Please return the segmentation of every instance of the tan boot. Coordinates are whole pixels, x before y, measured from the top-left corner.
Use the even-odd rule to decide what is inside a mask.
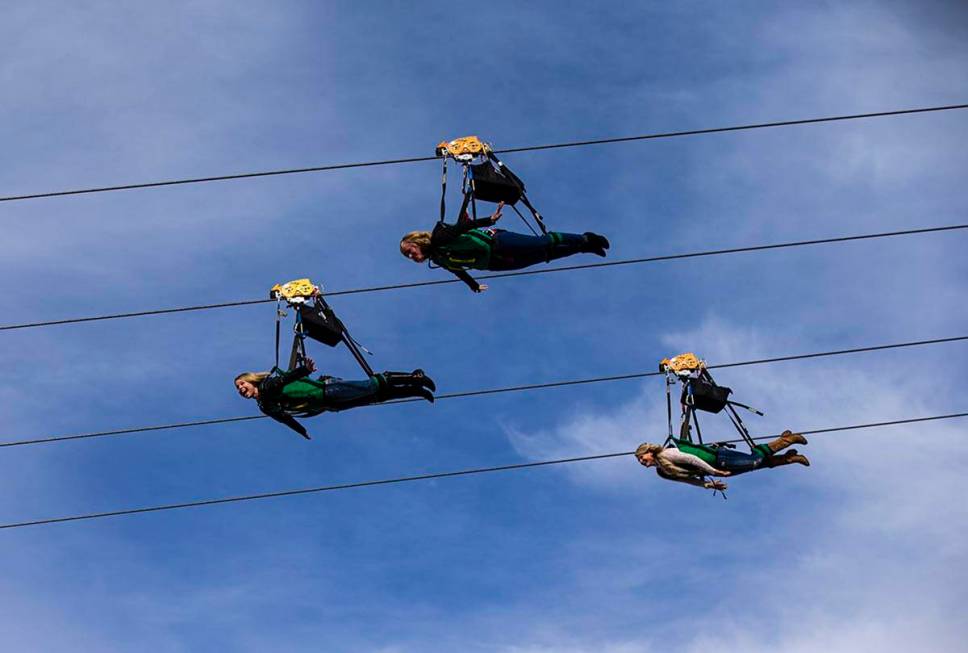
[[[791,450],[782,455],[776,456],[767,456],[764,460],[764,465],[771,468],[796,463],[806,466],[810,466],[809,460],[804,456],[800,454],[795,450]]]
[[[787,430],[782,433],[780,437],[768,443],[767,446],[770,450],[772,452],[776,453],[794,444],[807,444],[806,438],[800,434]]]
[[[798,463],[805,466],[809,467],[810,463],[809,459],[803,455],[792,452],[789,452],[785,457],[787,464],[794,463]]]

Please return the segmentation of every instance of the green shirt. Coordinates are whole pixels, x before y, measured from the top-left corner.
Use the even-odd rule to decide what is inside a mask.
[[[692,443],[688,441],[678,439],[674,441],[678,449],[684,453],[691,454],[696,456],[708,464],[715,466],[717,457],[715,452],[709,447]]]

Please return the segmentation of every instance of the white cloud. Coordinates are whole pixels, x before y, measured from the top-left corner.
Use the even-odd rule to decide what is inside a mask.
[[[906,651],[914,647],[945,651],[964,634],[963,625],[949,613],[957,599],[968,548],[968,506],[957,499],[965,476],[960,461],[968,457],[964,423],[954,421],[815,435],[804,449],[814,463],[809,470],[797,467],[755,472],[771,478],[734,478],[726,512],[763,499],[777,505],[777,518],[762,532],[745,534],[744,547],[764,552],[744,581],[709,587],[711,597],[734,608],[698,618],[683,619],[691,630],[644,636],[640,642],[553,644],[546,650],[646,650],[700,651],[712,648],[736,651],[851,651],[870,648],[885,651]],[[926,377],[910,374],[913,362],[924,362],[925,352],[896,354],[900,366],[892,368],[867,355],[714,371],[721,382],[734,388],[737,398],[766,409],[769,418],[748,420],[756,433],[777,432],[788,425],[793,429],[818,428],[945,413],[958,408],[955,397],[939,393]],[[525,456],[535,459],[633,449],[648,431],[659,441],[666,422],[661,380],[645,382],[642,395],[610,412],[581,412],[542,431],[528,433],[506,426],[511,443]],[[693,331],[667,337],[670,353],[693,349],[713,361],[731,361],[775,355],[790,344],[750,328],[734,328],[713,318]],[[626,466],[589,464],[566,469],[571,479],[591,489],[655,494],[652,485],[666,483],[630,459]],[[680,504],[698,489],[668,484],[662,495]],[[616,601],[631,600],[629,588],[619,588],[610,574],[597,580],[616,590]],[[796,509],[788,513],[776,496],[797,494]],[[634,567],[623,544],[616,553]],[[707,433],[717,417],[707,416]],[[671,561],[669,573],[676,574],[676,561]],[[595,585],[586,578],[583,588]]]

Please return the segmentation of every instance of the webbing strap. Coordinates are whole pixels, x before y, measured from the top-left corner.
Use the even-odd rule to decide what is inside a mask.
[[[279,298],[277,300],[275,331],[275,368],[278,368],[279,364],[280,334],[281,310]]]
[[[512,209],[514,210],[531,232],[533,235],[537,236],[537,233],[523,214],[519,210],[516,205],[512,205]],[[542,224],[538,223],[544,233],[548,233],[544,229]]]
[[[704,444],[699,423],[698,416],[694,408],[690,408],[688,412],[691,414],[693,422],[696,428],[696,432],[698,441],[700,445]]]
[[[463,217],[467,211],[468,205],[471,201],[472,195],[469,189],[464,192],[462,204],[456,220],[456,224],[459,224],[463,219]]]
[[[536,223],[539,227],[544,235],[548,233],[542,217],[538,211],[533,206],[528,199],[526,195],[522,192],[520,200],[530,211]]]
[[[288,369],[293,370],[306,358],[303,326],[301,318],[301,314],[298,310],[296,313],[296,321],[294,327],[294,338],[291,350]]]
[[[442,182],[442,191],[440,205],[440,222],[444,221],[446,217],[446,201],[447,179],[447,158],[446,155],[443,159]]]
[[[343,341],[354,357],[357,362],[368,377],[373,377],[375,374],[360,350],[360,347],[345,328],[342,329],[342,337]]]
[[[665,382],[668,428],[668,436],[664,445],[666,447],[673,438],[672,414],[670,380],[666,375]]]

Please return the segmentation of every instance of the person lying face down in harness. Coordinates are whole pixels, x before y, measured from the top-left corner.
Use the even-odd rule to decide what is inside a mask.
[[[268,372],[245,372],[235,377],[234,385],[242,398],[254,399],[264,414],[288,426],[308,440],[310,435],[294,417],[310,417],[325,412],[334,412],[395,399],[421,398],[434,403],[435,384],[421,369],[410,372],[373,372],[361,351],[362,347],[352,338],[346,327],[326,301],[320,288],[306,277],[271,287],[270,297],[277,300],[275,333],[276,351],[276,365]],[[314,361],[306,355],[305,342],[307,338],[331,347],[344,346],[348,348],[366,376],[365,380],[351,381],[329,376],[309,377],[316,369]],[[279,350],[282,319],[288,314],[281,309],[283,300],[293,310],[295,319],[292,349],[287,372],[279,368]]]
[[[294,430],[305,438],[310,439],[307,430],[296,420],[295,416],[309,417],[324,412],[335,412],[394,399],[419,398],[434,402],[435,383],[421,370],[417,369],[410,373],[386,372],[375,374],[364,380],[350,381],[328,376],[309,378],[316,368],[312,359],[306,358],[302,364],[286,372],[275,369],[271,372],[244,372],[236,377],[235,386],[241,397],[248,399],[255,399],[261,412]]]
[[[488,286],[477,282],[466,270],[470,269],[496,271],[516,270],[580,253],[591,253],[604,258],[611,244],[604,236],[589,232],[582,234],[551,232],[538,236],[516,233],[493,227],[502,216],[503,201],[492,216],[473,220],[464,213],[455,225],[439,221],[433,231],[413,231],[401,238],[400,249],[403,256],[417,263],[428,261],[451,272],[464,282],[474,292],[483,292]]]
[[[797,463],[806,466],[810,465],[809,459],[792,449],[781,455],[776,454],[794,444],[808,444],[803,435],[786,430],[780,437],[766,444],[758,445],[749,453],[743,453],[722,445],[707,445],[695,444],[685,440],[675,440],[675,447],[643,442],[637,449],[635,455],[640,464],[646,467],[655,467],[658,475],[668,480],[677,481],[710,489],[723,491],[728,488],[725,482],[706,478],[732,476],[764,468],[770,468]]]

